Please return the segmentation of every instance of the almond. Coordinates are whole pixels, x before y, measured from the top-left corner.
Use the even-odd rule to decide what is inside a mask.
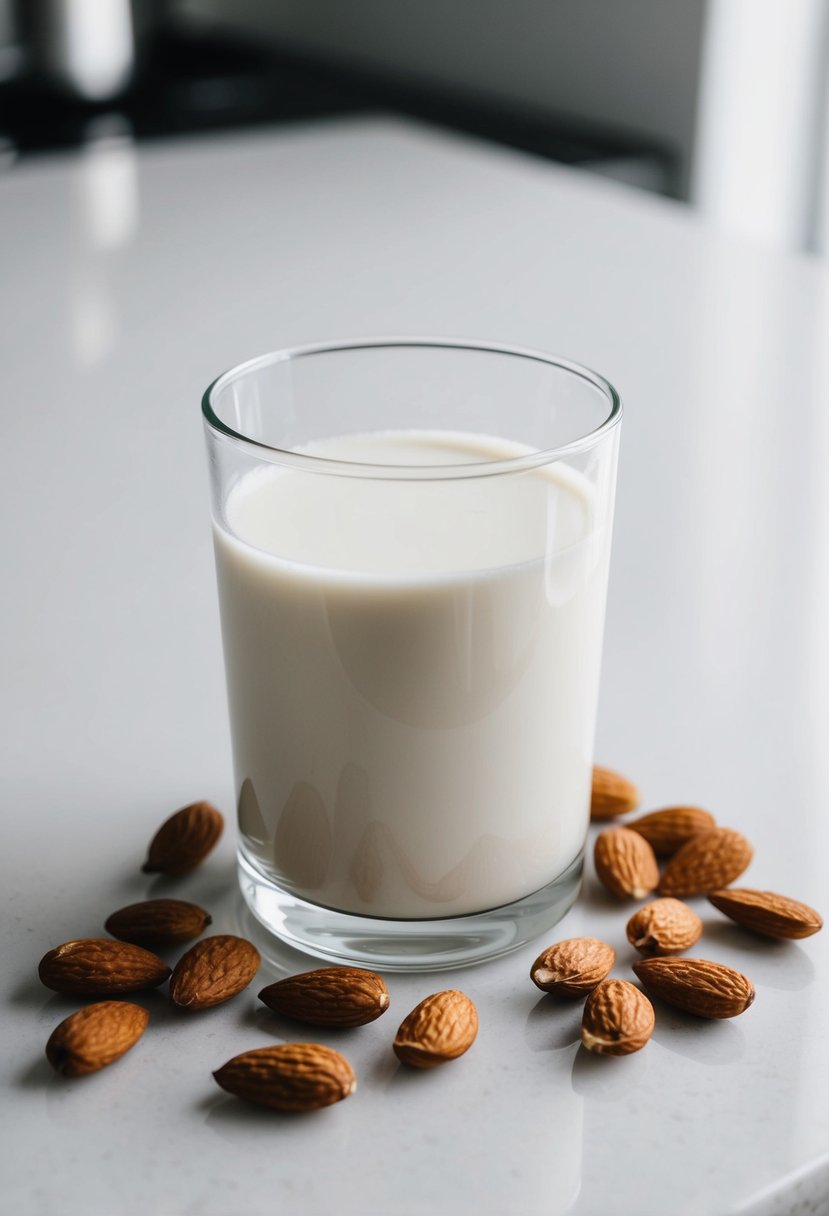
[[[57,992],[75,995],[112,995],[156,987],[165,981],[170,974],[170,968],[154,954],[138,946],[108,939],[80,939],[67,942],[47,952],[39,963],[39,977],[45,986]]]
[[[615,961],[615,951],[608,943],[592,937],[577,937],[560,942],[544,950],[533,963],[530,974],[532,980],[540,990],[564,997],[582,997],[589,993],[608,975]]]
[[[658,856],[670,856],[694,836],[701,832],[710,830],[716,827],[715,819],[707,810],[693,806],[674,806],[655,811],[628,822],[626,826],[642,835],[648,842]]]
[[[117,910],[105,921],[105,928],[114,937],[127,942],[150,945],[170,945],[189,941],[199,936],[211,922],[209,914],[195,904],[176,899],[161,898],[139,902]]]
[[[356,1089],[356,1079],[353,1069],[346,1059],[332,1048],[312,1043],[290,1043],[256,1049],[237,1055],[212,1074],[217,1084],[226,1091],[247,1101],[285,1112],[304,1112],[319,1109],[337,1102],[351,1095]]]
[[[652,1034],[655,1019],[653,1007],[645,995],[633,984],[627,981],[613,979],[604,981],[588,996],[583,1015],[581,1033],[582,1044],[590,1051],[604,1055],[620,1056],[630,1054],[643,1048]]]
[[[734,1017],[745,1011],[755,999],[755,989],[745,975],[722,964],[700,959],[676,958],[654,958],[635,963],[632,968],[649,993],[685,1011],[704,1018],[720,1019]]]
[[[65,1076],[73,1078],[95,1072],[109,1065],[126,1053],[140,1038],[148,1024],[149,1014],[142,1007],[132,1003],[116,1001],[104,1001],[87,1006],[68,1017],[55,1028],[46,1044],[46,1056],[52,1066]]]
[[[747,889],[730,888],[709,893],[708,898],[711,904],[740,925],[762,935],[775,938],[802,939],[819,931],[823,925],[822,917],[811,907],[793,899],[771,892]]]
[[[689,948],[699,939],[703,930],[703,921],[689,906],[678,900],[668,897],[655,900],[639,909],[629,920],[626,929],[628,940],[642,955],[671,955],[680,953]]]
[[[659,885],[660,895],[683,897],[705,894],[729,885],[748,867],[753,855],[752,845],[739,832],[728,828],[715,828],[692,837],[668,862]]]
[[[392,1047],[400,1062],[419,1069],[431,1068],[456,1058],[467,1052],[476,1038],[478,1027],[478,1017],[475,1005],[465,993],[455,990],[447,990],[430,995],[418,1004],[400,1025]]]
[[[294,1020],[312,1025],[323,1026],[356,1027],[370,1023],[382,1015],[389,1006],[390,998],[385,982],[374,971],[345,967],[327,967],[292,976],[267,986],[259,994],[259,999],[272,1010]]]
[[[639,805],[640,795],[636,786],[625,777],[609,768],[594,766],[592,772],[591,817],[592,821],[604,821],[632,811]]]
[[[188,873],[197,867],[216,845],[223,831],[224,819],[220,812],[209,802],[199,801],[182,808],[165,821],[152,839],[143,871],[149,873],[159,872],[171,876],[179,876]]]
[[[208,1008],[226,1001],[239,994],[254,979],[260,964],[260,954],[253,944],[242,938],[230,935],[218,935],[203,939],[186,952],[175,966],[170,982],[169,995],[171,1003],[176,1007],[196,1011]]]
[[[622,826],[604,830],[597,836],[594,849],[594,861],[597,875],[606,888],[616,897],[622,899],[629,898],[642,899],[657,887],[659,880],[659,869],[653,850],[642,836]]]

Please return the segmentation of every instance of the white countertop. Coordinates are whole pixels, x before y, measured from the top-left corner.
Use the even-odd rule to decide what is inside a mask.
[[[643,1052],[622,1060],[594,1059],[577,1046],[580,1006],[554,1006],[530,985],[527,969],[544,941],[482,968],[390,980],[392,1012],[360,1032],[302,1033],[257,1007],[258,987],[308,960],[277,949],[247,994],[198,1018],[173,1017],[161,995],[142,998],[152,1013],[146,1038],[116,1066],[77,1084],[53,1075],[42,1055],[48,1033],[79,1002],[49,994],[35,978],[40,955],[67,938],[99,934],[110,910],[174,885],[139,873],[149,835],[172,809],[199,796],[231,810],[232,785],[199,408],[201,389],[223,368],[266,349],[325,337],[416,332],[489,338],[557,351],[608,374],[626,400],[597,757],[640,783],[647,809],[682,800],[706,806],[757,846],[745,884],[783,891],[829,912],[829,645],[829,276],[819,263],[782,257],[711,233],[682,208],[573,171],[392,121],[358,121],[45,160],[17,167],[0,180],[3,618],[1,672],[4,946],[2,1208],[16,1216],[271,1216],[272,1212],[587,1216],[778,1216],[829,1211],[829,932],[801,943],[767,944],[743,934],[699,900],[707,931],[695,952],[742,968],[757,984],[756,1004],[735,1022],[703,1024],[659,1006],[655,1037]],[[311,1117],[293,1119],[247,1108],[217,1090],[209,1072],[238,1051],[288,1038],[316,1037],[349,1055],[361,1081],[356,1097]],[[422,1076],[399,1069],[389,1046],[399,1020],[420,997],[446,985],[465,989],[480,1007],[480,1039],[464,1060]],[[249,929],[234,891],[232,831],[201,870],[173,888],[212,910],[215,930]],[[618,947],[617,975],[628,974],[627,914],[597,891],[591,868],[586,894],[553,936],[595,933]]]

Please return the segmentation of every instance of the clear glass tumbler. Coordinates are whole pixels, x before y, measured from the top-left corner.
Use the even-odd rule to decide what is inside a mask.
[[[605,379],[571,362],[533,351],[462,340],[388,338],[322,344],[267,354],[224,373],[204,394],[216,557],[238,807],[240,884],[252,912],[276,935],[311,954],[393,970],[456,966],[505,953],[548,929],[569,908],[579,888],[587,826],[621,408],[619,396]]]

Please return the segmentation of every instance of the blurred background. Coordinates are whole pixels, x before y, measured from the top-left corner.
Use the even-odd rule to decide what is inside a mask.
[[[60,149],[83,148],[99,171],[99,194],[121,192],[112,223],[129,225],[130,151],[136,141],[366,112],[400,113],[626,182],[634,187],[682,200],[712,223],[776,247],[823,257],[829,249],[829,0],[462,0],[46,0],[0,0],[0,171],[12,172],[19,161]]]

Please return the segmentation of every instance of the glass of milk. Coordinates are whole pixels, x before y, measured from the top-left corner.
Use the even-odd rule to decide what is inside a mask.
[[[257,918],[277,936],[314,955],[394,970],[457,966],[505,953],[547,930],[569,908],[579,889],[587,825],[621,409],[620,397],[605,379],[577,364],[534,351],[463,340],[392,338],[334,342],[269,353],[220,375],[204,395],[217,572],[239,820],[239,874],[244,897]]]

